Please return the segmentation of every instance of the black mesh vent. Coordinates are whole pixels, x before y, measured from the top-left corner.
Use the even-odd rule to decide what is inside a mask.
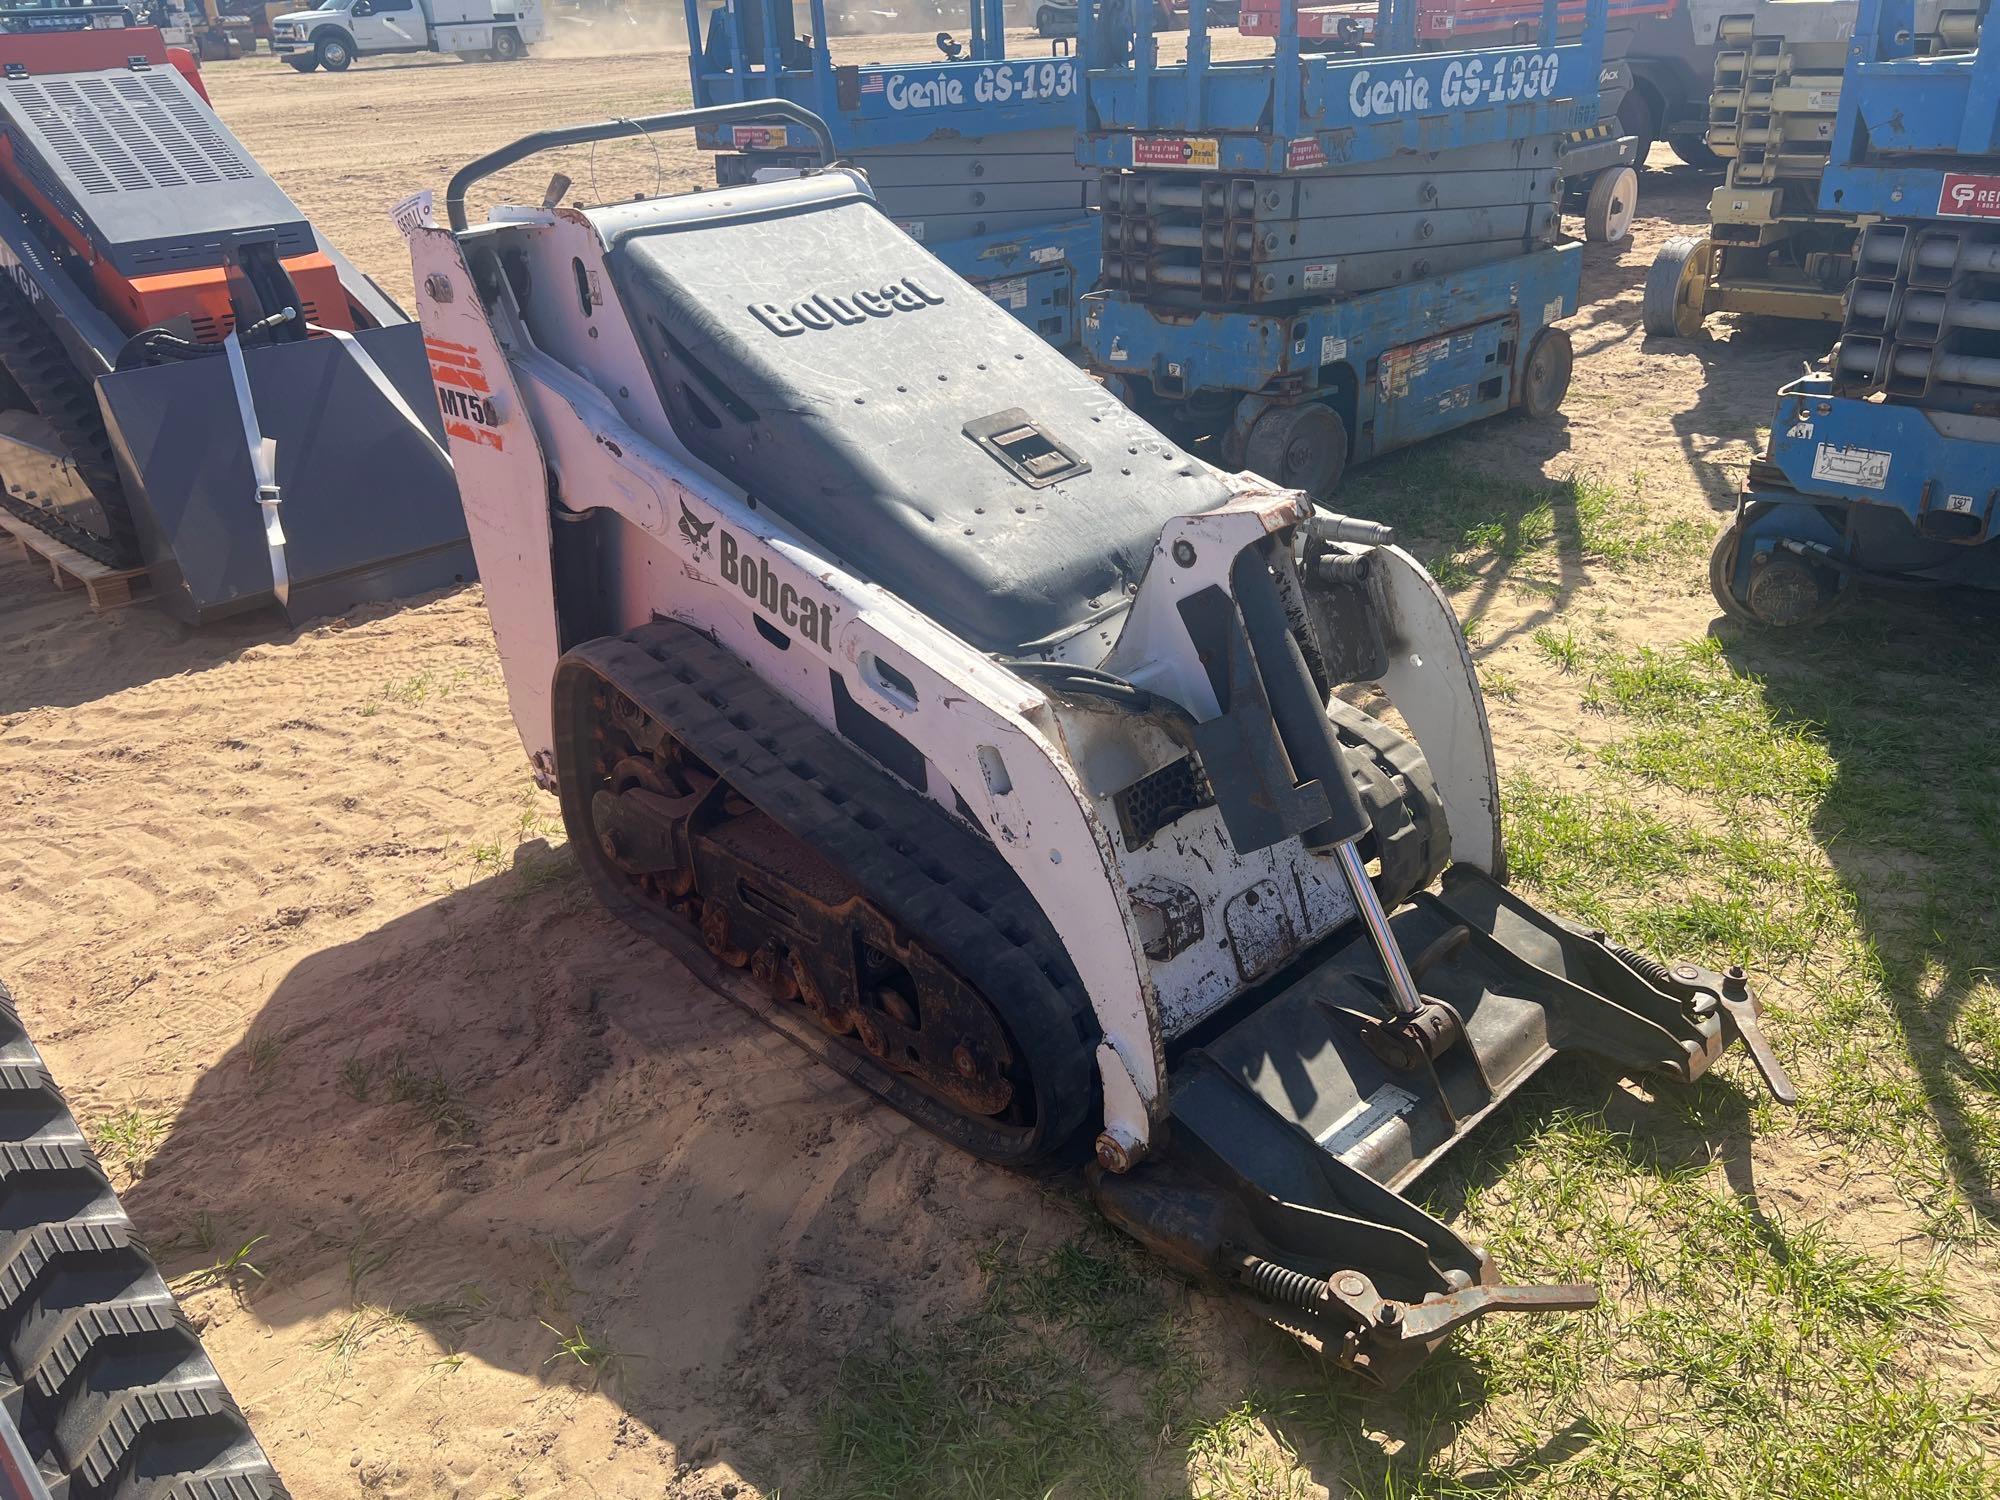
[[[254,172],[181,91],[178,76],[128,74],[14,83],[10,92],[17,108],[44,138],[86,194],[95,195],[250,179]]]
[[[14,85],[14,97],[20,101],[22,112],[51,145],[86,192],[94,194],[116,192],[117,184],[70,127],[63,113],[37,83]]]
[[[203,156],[189,137],[162,106],[160,98],[148,90],[140,78],[133,75],[114,76],[111,82],[124,104],[129,107],[160,149],[169,155],[185,180],[197,183],[213,183],[221,180],[222,173]]]
[[[105,139],[124,146],[145,176],[145,186],[184,186],[188,181],[150,133],[142,128],[107,77],[78,80],[78,89],[96,109],[100,129]],[[80,119],[79,126],[108,159],[110,152]]]
[[[1213,804],[1213,795],[1192,756],[1183,756],[1115,793],[1112,801],[1128,851],[1143,847],[1161,830],[1190,812]]]
[[[176,85],[176,81],[162,74],[145,74],[145,83],[186,133],[188,139],[211,167],[227,180],[242,180],[253,176],[251,168],[216,131],[202,112]]]
[[[51,80],[43,86],[49,99],[67,120],[73,132],[72,136],[113,180],[117,190],[138,191],[154,186],[149,177],[120,142],[84,91],[77,83],[66,80]],[[66,161],[76,170],[68,152],[59,147]],[[93,192],[114,190],[91,188]]]

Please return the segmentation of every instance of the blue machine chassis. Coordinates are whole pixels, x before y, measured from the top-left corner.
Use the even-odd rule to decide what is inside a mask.
[[[1874,322],[1853,300],[1866,287],[1899,300],[1906,290],[1926,289],[1960,312],[1962,290],[1913,265],[1909,251],[1939,230],[1966,229],[2000,217],[2000,42],[1966,53],[1914,56],[1912,0],[1860,0],[1820,205],[1885,218],[1869,235],[1899,233],[1905,250],[1895,265],[1869,265],[1850,291],[1842,345],[1884,345],[1884,370],[1868,381],[1847,376],[1840,396],[1832,374],[1810,375],[1781,388],[1767,458],[1753,466],[1731,523],[1718,539],[1711,562],[1711,587],[1724,610],[1753,624],[1806,625],[1824,616],[1855,584],[2000,586],[2000,547],[1995,546],[1995,511],[2000,505],[2000,421],[1991,402],[1942,399],[1927,381],[1899,390],[1889,357],[1899,347],[1928,352],[1945,330],[1911,340],[1911,329]]]
[[[1577,309],[1582,247],[1568,244],[1284,314],[1209,310],[1188,314],[1160,312],[1119,297],[1091,298],[1084,314],[1083,345],[1094,367],[1118,376],[1141,402],[1194,418],[1221,393],[1237,393],[1224,438],[1225,458],[1238,464],[1248,427],[1271,406],[1324,398],[1341,417],[1350,438],[1348,462],[1358,462],[1504,411],[1516,403],[1528,353],[1541,330]]]
[[[1731,523],[1717,546],[1711,573],[1718,600],[1733,614],[1763,624],[1806,624],[1826,614],[1852,581],[1897,585],[1991,585],[2000,556],[1994,545],[1996,513],[2000,506],[2000,417],[1942,411],[1835,396],[1830,376],[1812,374],[1780,391],[1768,459],[1753,468]]]

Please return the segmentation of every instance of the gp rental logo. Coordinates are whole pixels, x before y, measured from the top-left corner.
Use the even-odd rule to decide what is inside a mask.
[[[1955,173],[1945,173],[1941,184],[1937,212],[1940,216],[1974,218],[2000,218],[2000,177]]]
[[[942,304],[945,299],[911,275],[876,289],[866,289],[840,294],[818,292],[793,303],[788,310],[773,302],[748,303],[748,310],[771,331],[783,337],[799,336],[810,331],[827,331],[839,326],[853,326]]]

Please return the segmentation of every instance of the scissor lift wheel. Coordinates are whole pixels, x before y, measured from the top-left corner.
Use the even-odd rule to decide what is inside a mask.
[[[1273,407],[1264,412],[1252,426],[1245,447],[1246,467],[1283,486],[1302,490],[1319,500],[1328,497],[1339,484],[1348,451],[1348,436],[1342,419],[1328,406],[1317,401]]]
[[[1584,217],[1586,238],[1593,243],[1615,243],[1627,237],[1636,214],[1638,194],[1638,174],[1633,167],[1622,165],[1605,169],[1594,177],[1586,200]]]
[[[1561,328],[1547,327],[1537,336],[1530,348],[1520,379],[1517,399],[1522,410],[1538,421],[1554,416],[1567,393],[1573,368],[1573,348],[1569,335]]]
[[[1710,557],[1711,593],[1727,615],[1739,622],[1769,628],[1800,628],[1821,623],[1845,602],[1848,591],[1839,575],[1788,550],[1773,550],[1755,560],[1743,594],[1736,593],[1739,549],[1743,528],[1740,521],[1733,520],[1719,532]]]
[[[1680,236],[1665,242],[1649,270],[1642,299],[1642,318],[1647,334],[1693,339],[1705,321],[1707,293],[1714,265],[1715,247],[1707,236]]]

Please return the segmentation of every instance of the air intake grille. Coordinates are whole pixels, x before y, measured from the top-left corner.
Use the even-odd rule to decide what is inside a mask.
[[[253,175],[250,167],[175,88],[174,80],[158,75],[126,74],[16,82],[8,88],[12,103],[45,138],[87,196],[244,179]]]
[[[92,194],[117,192],[117,184],[70,127],[63,111],[57,108],[40,84],[15,84],[9,91],[28,120],[50,144],[85,192]]]
[[[143,77],[144,85],[185,132],[185,148],[190,155],[202,159],[225,179],[242,180],[252,176],[252,169],[217,131],[206,117],[175,84],[174,80],[160,74],[148,74]],[[121,85],[137,86],[141,79],[120,79]],[[178,157],[182,148],[174,148]]]
[[[1128,850],[1135,851],[1150,842],[1156,833],[1194,810],[1213,804],[1214,796],[1192,756],[1184,756],[1148,774],[1113,795],[1112,801]]]

